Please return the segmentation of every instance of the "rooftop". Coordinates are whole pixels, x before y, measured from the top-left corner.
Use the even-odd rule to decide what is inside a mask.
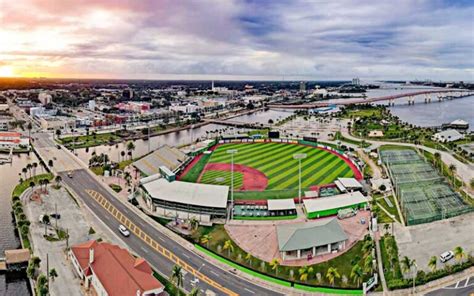
[[[296,207],[293,199],[270,199],[267,201],[268,209],[269,211],[286,210],[291,210],[296,209]]]
[[[146,291],[156,291],[160,293],[164,287],[152,274],[152,270],[147,261],[141,258],[136,258],[130,254],[127,250],[123,249],[118,246],[103,242],[91,241],[80,244],[71,247],[71,250],[86,274],[94,273],[109,295],[137,295],[138,290],[141,294]],[[90,254],[90,249],[94,250],[93,261],[89,266]]]
[[[206,207],[223,208],[227,208],[227,203],[229,188],[229,186],[193,183],[178,181],[168,182],[165,178],[161,178],[149,182],[142,185],[150,195],[151,197],[162,200],[172,202]]]
[[[347,240],[348,238],[336,219],[332,218],[333,219],[327,219],[311,222],[287,224],[282,224],[277,226],[277,233],[279,248],[280,251],[292,251],[312,248],[313,247],[328,245],[329,244]]]
[[[357,191],[328,197],[312,199],[307,199],[303,200],[304,206],[308,213],[319,211],[329,210],[330,209],[339,208],[361,203],[368,202],[368,199],[361,192]]]

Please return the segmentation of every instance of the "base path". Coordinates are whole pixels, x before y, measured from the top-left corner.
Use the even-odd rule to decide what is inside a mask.
[[[238,164],[234,164],[234,172],[240,172],[243,176],[243,186],[238,190],[247,191],[264,191],[268,184],[268,180],[266,176],[260,171],[250,167],[243,165]],[[200,176],[198,182],[199,182],[204,173],[211,170],[216,171],[231,171],[231,164],[225,163],[208,163],[205,167]]]

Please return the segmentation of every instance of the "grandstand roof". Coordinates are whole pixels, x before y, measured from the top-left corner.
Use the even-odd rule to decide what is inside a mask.
[[[277,236],[280,251],[292,251],[306,249],[314,247],[323,246],[333,243],[344,241],[347,239],[347,236],[335,218],[332,219],[326,219],[313,222],[296,223],[277,225]]]
[[[361,192],[357,191],[328,197],[313,199],[307,199],[303,200],[304,206],[308,213],[322,211],[332,209],[345,207],[366,202],[368,202],[368,200]]]
[[[165,178],[161,178],[142,185],[150,195],[153,198],[171,202],[205,207],[226,208],[228,196],[229,186],[215,185],[193,183],[178,181],[168,182]]]
[[[291,210],[296,209],[296,207],[293,199],[271,199],[267,201],[268,209],[270,211],[287,210]]]
[[[164,166],[173,171],[178,167],[187,159],[187,155],[182,152],[175,147],[171,147],[167,145],[164,145],[159,148],[150,154],[134,162],[133,165],[137,168],[143,173],[147,175],[153,175],[160,172],[159,171],[160,166]]]

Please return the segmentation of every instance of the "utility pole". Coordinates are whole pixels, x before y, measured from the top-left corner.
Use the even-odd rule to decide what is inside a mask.
[[[307,156],[307,155],[303,153],[298,153],[300,154],[294,154],[293,157],[294,159],[298,160],[298,166],[299,178],[298,195],[299,204],[301,204],[302,193],[301,186],[301,159],[305,159]]]
[[[234,154],[235,154],[239,151],[236,149],[230,149],[226,151],[228,152],[227,153],[231,155],[231,209],[230,218],[232,221],[233,217],[234,197]]]
[[[55,226],[56,230],[58,229],[57,225],[58,219],[57,204],[55,201],[55,212],[56,216],[55,221]]]
[[[47,268],[46,272],[47,282],[48,290],[49,288],[49,255],[47,252],[46,257],[46,270]]]

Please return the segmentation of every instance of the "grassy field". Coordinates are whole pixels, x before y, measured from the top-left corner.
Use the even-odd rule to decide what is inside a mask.
[[[238,153],[234,156],[234,163],[248,166],[258,170],[264,173],[268,179],[268,183],[267,190],[281,190],[298,188],[298,161],[292,158],[295,153],[304,153],[308,156],[301,161],[302,177],[302,188],[314,185],[327,184],[332,182],[339,177],[354,177],[353,172],[343,159],[325,150],[299,145],[295,145],[276,143],[240,143],[238,144],[225,144],[218,147],[213,153],[209,161],[211,163],[230,163],[231,159],[229,154],[226,151],[230,149],[237,149]],[[221,172],[224,177],[226,172]]]
[[[231,172],[227,171],[221,171],[209,170],[204,173],[201,179],[201,183],[219,185],[224,185],[231,186]],[[243,184],[243,176],[242,174],[238,172],[234,172],[234,189],[238,190]]]

